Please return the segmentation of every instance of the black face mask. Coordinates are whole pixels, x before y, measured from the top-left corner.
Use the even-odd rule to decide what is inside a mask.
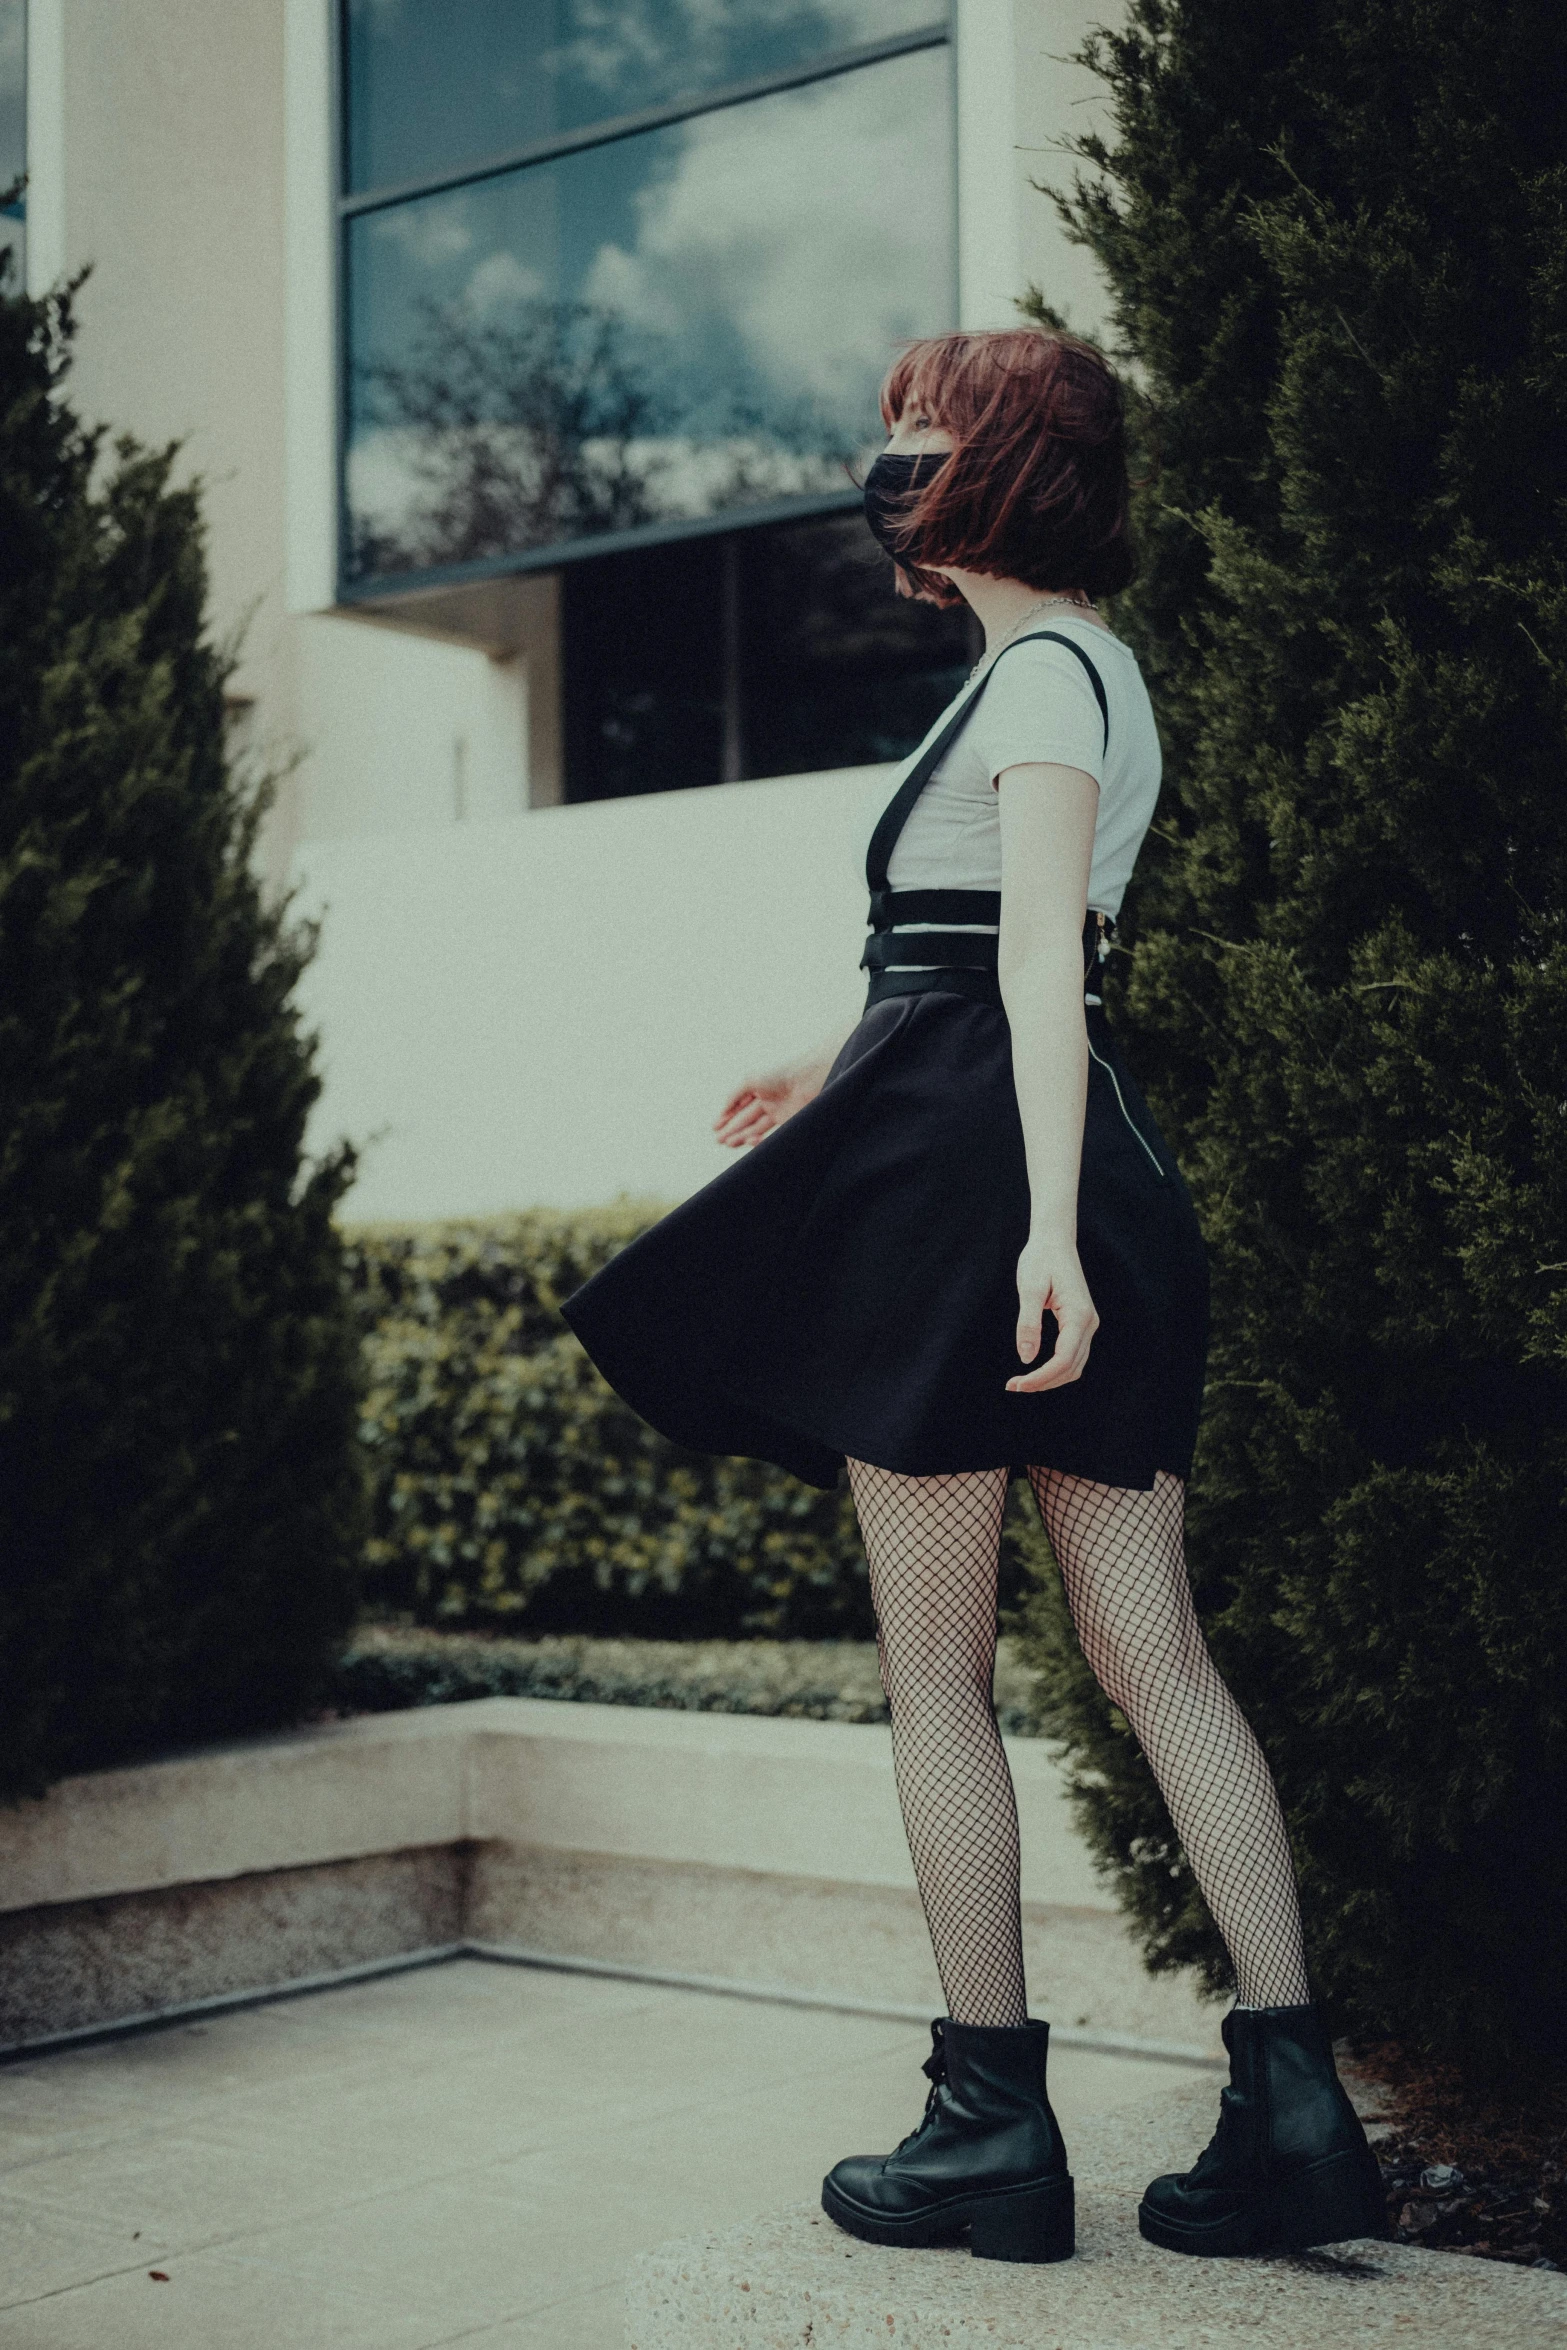
[[[894,560],[905,564],[916,559],[906,550],[900,551],[894,540],[907,519],[912,492],[925,488],[946,461],[946,453],[915,455],[884,453],[876,458],[867,472],[863,490],[866,521],[877,541]]]

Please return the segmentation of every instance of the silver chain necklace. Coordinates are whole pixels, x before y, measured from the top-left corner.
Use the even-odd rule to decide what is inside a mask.
[[[1091,599],[1082,599],[1069,595],[1054,595],[1043,599],[1025,611],[992,652],[988,649],[970,670],[967,682],[972,683],[1016,637],[1023,627],[1042,612],[1054,606],[1066,605],[1080,611],[1094,612],[1096,608]]]

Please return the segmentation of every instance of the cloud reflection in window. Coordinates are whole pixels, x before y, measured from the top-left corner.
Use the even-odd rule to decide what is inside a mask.
[[[896,342],[950,322],[953,244],[947,51],[926,50],[353,221],[349,249],[353,413],[348,468],[353,568],[362,576],[502,556],[597,534],[696,519],[846,486],[845,466],[876,443],[875,386]]]
[[[396,184],[514,150],[527,142],[768,74],[787,72],[829,54],[919,30],[944,16],[943,0],[347,0],[348,184],[355,189]]]

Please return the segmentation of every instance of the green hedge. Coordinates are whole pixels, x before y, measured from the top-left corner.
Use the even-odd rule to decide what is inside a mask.
[[[366,1586],[372,1606],[425,1623],[672,1636],[866,1637],[872,1628],[864,1561],[847,1488],[826,1495],[765,1464],[691,1456],[658,1437],[611,1393],[561,1320],[558,1303],[659,1213],[649,1203],[623,1202],[609,1209],[429,1225],[360,1227],[346,1234],[349,1272],[365,1328],[369,1383],[361,1428],[369,1460],[373,1517]]]
[[[347,1651],[334,1678],[331,1700],[346,1713],[374,1713],[495,1696],[519,1696],[679,1710],[866,1723],[888,1719],[874,1643],[863,1641],[664,1641],[550,1635],[536,1640],[469,1635],[417,1627],[367,1625]],[[1031,1735],[1036,1731],[1033,1676],[1003,1643],[996,1674],[997,1717],[1008,1734]]]
[[[1214,1343],[1191,1519],[1193,1575],[1214,1648],[1273,1761],[1300,1867],[1313,1978],[1339,2023],[1519,2084],[1567,2060],[1567,1517],[1567,371],[1567,177],[1560,122],[1561,9],[1545,0],[1376,0],[1293,10],[1240,0],[1134,0],[1121,31],[1090,43],[1108,103],[1067,218],[1106,271],[1145,437],[1159,456],[1137,498],[1145,570],[1116,617],[1148,668],[1166,753],[1166,791],[1108,980],[1112,1016],[1187,1173],[1214,1253]],[[1085,1817],[1159,1963],[1228,1966],[1155,1788],[1122,1723],[1086,1677],[1047,1583],[1034,1610],[1050,1722],[1068,1739]]]
[[[199,493],[175,484],[173,450],[148,451],[80,425],[68,400],[71,300],[14,296],[0,263],[0,1722],[0,1793],[38,1792],[57,1776],[153,1749],[289,1723],[310,1707],[356,1613],[363,1498],[358,1450],[359,1332],[345,1303],[335,1209],[354,1172],[349,1150],[309,1159],[304,1136],[320,1080],[294,996],[314,940],[260,889],[253,854],[265,797],[231,760],[223,701],[232,661],[212,643]]]

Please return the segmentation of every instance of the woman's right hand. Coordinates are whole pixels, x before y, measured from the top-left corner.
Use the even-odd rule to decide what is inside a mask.
[[[717,1139],[724,1147],[735,1149],[754,1146],[817,1096],[823,1087],[835,1055],[813,1055],[742,1083],[729,1098],[713,1125]]]

